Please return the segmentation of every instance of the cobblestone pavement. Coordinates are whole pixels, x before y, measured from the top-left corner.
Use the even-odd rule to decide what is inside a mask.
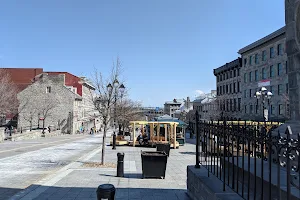
[[[0,144],[0,200],[7,199],[22,190],[44,177],[56,171],[72,162],[82,155],[100,146],[99,139],[100,136],[81,135],[81,136],[76,135],[68,136],[59,136],[51,138],[45,138],[37,140],[32,140],[16,142],[5,142]]]
[[[165,179],[142,179],[141,150],[146,151],[155,151],[155,148],[148,148],[121,146],[117,147],[117,150],[112,150],[111,146],[106,146],[106,163],[117,163],[117,152],[124,152],[125,156],[124,167],[125,177],[116,177],[116,168],[86,168],[82,166],[84,162],[99,162],[101,157],[101,148],[96,149],[87,155],[68,165],[63,168],[58,172],[40,181],[15,195],[12,199],[20,199],[24,200],[31,199],[47,199],[56,200],[60,199],[73,200],[96,200],[96,188],[101,184],[108,183],[113,184],[116,188],[116,200],[139,199],[152,200],[157,199],[184,200],[189,199],[186,193],[186,170],[187,166],[195,163],[195,144],[186,143],[178,149],[171,149],[170,156],[168,159],[166,175]],[[107,143],[110,141],[108,137]]]

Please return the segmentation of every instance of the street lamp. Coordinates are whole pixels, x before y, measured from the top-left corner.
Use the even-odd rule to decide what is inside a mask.
[[[113,82],[113,86],[110,82],[107,86],[107,90],[108,88],[109,93],[113,92],[113,88],[115,89],[114,94],[114,132],[116,129],[116,110],[117,96],[118,92],[117,91],[118,89],[121,94],[121,100],[122,102],[123,95],[125,91],[125,87],[124,84],[121,84],[119,87],[119,82],[116,78]]]
[[[273,95],[272,92],[268,91],[265,87],[263,87],[258,91],[256,92],[254,96],[257,100],[257,106],[258,104],[258,100],[260,99],[262,100],[263,110],[263,116],[264,122],[268,121],[268,109],[265,108],[265,101],[268,100],[268,107],[270,104],[270,99],[271,99]]]

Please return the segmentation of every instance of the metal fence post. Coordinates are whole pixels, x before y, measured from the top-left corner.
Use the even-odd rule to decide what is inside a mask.
[[[197,110],[196,113],[196,123],[195,127],[196,131],[196,163],[195,168],[200,168],[199,161],[199,141],[200,137],[198,136],[200,136],[199,129],[198,124],[199,126],[199,114]]]

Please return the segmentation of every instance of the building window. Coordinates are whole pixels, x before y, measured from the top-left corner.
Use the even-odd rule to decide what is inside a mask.
[[[244,83],[248,82],[247,81],[247,74],[245,72],[244,77]]]
[[[250,56],[249,59],[249,64],[251,67],[252,63],[252,56]]]
[[[284,94],[283,93],[283,84],[279,84],[278,87],[278,95]]]
[[[249,96],[251,99],[252,90],[253,89],[249,89]]]
[[[274,77],[275,73],[274,72],[274,66],[272,64],[270,67],[270,78]]]
[[[283,74],[283,70],[281,62],[280,64],[279,62],[277,68],[278,76],[279,76]]]
[[[286,94],[290,93],[289,92],[288,82],[287,84],[286,82]]]
[[[252,72],[249,72],[249,82],[253,81],[252,80]]]
[[[255,64],[259,64],[258,54],[255,54]]]
[[[237,102],[235,98],[234,101],[234,109],[233,107],[234,111],[236,111],[236,106]]]
[[[223,90],[222,94],[225,94],[225,85],[223,85]]]
[[[270,112],[273,116],[274,114],[274,109],[275,111],[274,105],[270,105]]]
[[[233,71],[231,69],[230,74],[230,78],[233,78]]]
[[[230,82],[230,87],[229,90],[230,88],[230,93],[232,93],[232,84]]]
[[[217,82],[219,82],[219,76],[217,74]]]
[[[228,89],[228,85],[226,85],[226,92],[227,94],[229,90]]]
[[[245,113],[247,113],[247,105],[245,105],[244,108]]]
[[[277,54],[279,55],[283,55],[283,48],[282,44],[278,44],[277,49]]]
[[[227,80],[225,78],[225,72],[223,75],[223,80]]]
[[[266,59],[266,50],[263,50],[262,53],[262,61],[265,61]]]
[[[229,72],[227,72],[226,75],[226,80],[229,79]]]
[[[236,83],[234,81],[233,86],[233,93],[236,93]]]
[[[274,51],[274,47],[271,47],[270,50],[270,58],[273,58],[275,54]]]
[[[229,100],[227,98],[226,103],[226,105],[227,109],[225,110],[229,111]]]
[[[247,62],[247,58],[245,58],[244,61],[244,66],[246,66]]]
[[[234,71],[234,77],[236,77],[236,68]]]
[[[244,90],[244,98],[247,98],[247,90]]]
[[[258,81],[258,70],[255,70],[255,81]]]
[[[222,75],[219,75],[219,80],[222,81]]]
[[[279,104],[278,107],[278,113],[279,115],[283,115],[284,113],[284,108],[282,104]]]
[[[46,89],[46,93],[51,93],[51,87],[49,85]]]
[[[241,109],[241,98],[238,98],[238,111],[242,110]]]
[[[250,105],[250,114],[254,113],[253,112],[253,105]]]
[[[230,99],[230,111],[233,111],[232,106],[232,99]]]
[[[266,72],[265,68],[262,68],[262,79],[266,79],[267,77],[266,76]]]
[[[237,76],[240,76],[240,68],[238,68],[237,72]]]
[[[240,82],[238,82],[237,89],[238,92],[240,92]]]

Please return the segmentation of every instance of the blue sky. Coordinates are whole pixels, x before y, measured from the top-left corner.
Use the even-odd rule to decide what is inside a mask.
[[[239,49],[284,26],[284,0],[251,0],[246,1],[236,0],[184,0],[105,0],[90,0],[86,1],[72,0],[51,0],[46,1],[34,0],[2,0],[0,8],[0,67],[43,68],[47,71],[67,71],[79,76],[84,75],[89,77],[95,67],[105,74],[110,70],[113,59],[119,56],[122,62],[123,74],[131,98],[135,100],[141,100],[145,106],[162,106],[165,101],[177,98],[194,97],[197,90],[208,92],[215,87],[215,78],[212,70],[237,58]]]

